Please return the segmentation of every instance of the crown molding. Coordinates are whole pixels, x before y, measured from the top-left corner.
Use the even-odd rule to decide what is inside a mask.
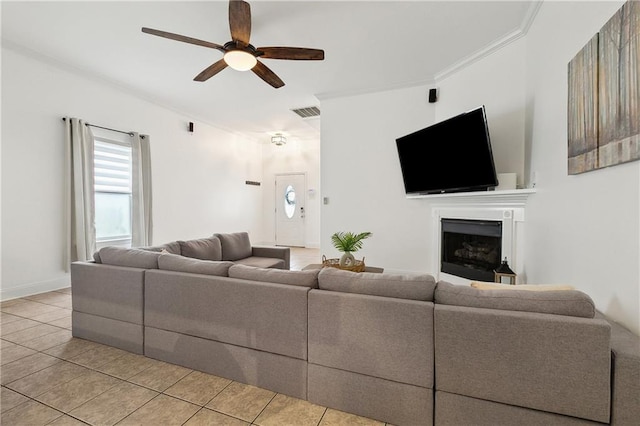
[[[492,54],[513,42],[525,36],[532,24],[542,4],[542,1],[536,1],[531,3],[524,18],[517,29],[492,43],[466,57],[455,63],[434,76],[437,82],[445,79],[455,73]]]
[[[369,94],[402,89],[422,86],[426,86],[435,84],[435,80],[431,77],[426,79],[417,81],[401,83],[397,83],[366,88],[341,90],[321,93],[313,95],[320,101],[336,98],[340,98]]]
[[[433,85],[457,72],[490,55],[513,42],[525,36],[528,32],[543,2],[544,1],[534,1],[530,5],[519,27],[500,39],[480,49],[441,71],[434,76],[418,81],[381,86],[370,88],[319,93],[315,95],[319,100],[354,96],[421,86]]]

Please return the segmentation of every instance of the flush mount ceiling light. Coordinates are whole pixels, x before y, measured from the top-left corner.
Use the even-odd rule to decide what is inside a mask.
[[[276,135],[271,136],[271,142],[278,146],[282,146],[282,145],[286,144],[287,139],[286,138],[283,134],[279,133],[274,134]]]

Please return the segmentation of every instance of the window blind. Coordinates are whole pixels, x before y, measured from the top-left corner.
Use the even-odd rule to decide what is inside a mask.
[[[132,190],[131,176],[132,170],[132,156],[131,147],[95,139],[94,158],[95,163],[94,168],[95,188],[95,192],[126,193],[130,194]]]

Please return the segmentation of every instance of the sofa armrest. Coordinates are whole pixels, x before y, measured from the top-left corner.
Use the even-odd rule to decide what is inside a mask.
[[[640,338],[619,324],[607,319],[611,327],[612,374],[611,424],[612,425],[635,425],[640,417]]]
[[[274,258],[283,259],[285,263],[284,269],[289,270],[290,268],[290,247],[258,246],[252,246],[252,256],[261,257],[269,257]]]
[[[99,264],[92,262],[79,262],[71,263],[71,278],[72,306],[74,311],[141,325],[143,324],[144,288],[145,269]]]

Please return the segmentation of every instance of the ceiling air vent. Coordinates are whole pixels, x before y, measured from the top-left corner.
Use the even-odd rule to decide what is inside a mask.
[[[292,111],[298,115],[303,118],[309,118],[316,117],[320,116],[320,112],[319,108],[315,106],[310,106],[312,107],[307,107],[295,109],[290,110]]]

